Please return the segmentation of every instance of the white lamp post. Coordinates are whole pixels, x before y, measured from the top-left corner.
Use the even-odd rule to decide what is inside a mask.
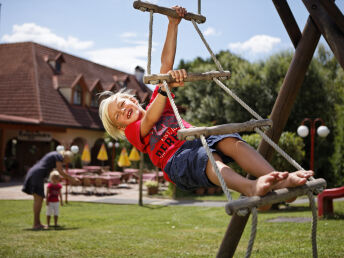
[[[57,153],[58,152],[61,152],[65,150],[64,146],[62,145],[58,145],[56,148]]]
[[[76,145],[72,145],[71,147],[71,151],[73,154],[77,154],[79,151],[79,147]]]
[[[114,170],[114,165],[115,153],[115,149],[119,147],[119,143],[117,142],[114,143],[111,141],[107,143],[108,148],[110,149],[110,148],[112,149],[111,154],[111,159],[110,163],[111,162],[110,168],[113,172]]]
[[[317,122],[321,122],[321,126],[319,126],[317,130],[317,134],[321,137],[325,137],[328,135],[330,131],[327,126],[325,126],[323,121],[321,118],[317,118],[313,120],[309,118],[305,118],[300,125],[297,130],[298,135],[302,137],[306,137],[309,133],[309,131],[308,127],[304,125],[305,121],[310,123],[311,135],[310,133],[311,139],[311,144],[310,163],[310,169],[314,171],[314,140],[316,124]]]

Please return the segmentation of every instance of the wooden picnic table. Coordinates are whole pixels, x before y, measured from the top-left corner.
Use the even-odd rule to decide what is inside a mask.
[[[68,172],[68,173],[72,175],[76,175],[83,174],[88,172],[87,170],[82,168],[80,169],[81,168],[77,168],[71,169],[69,167]]]
[[[119,185],[121,182],[121,176],[119,175],[111,174],[113,175],[107,174],[109,175],[76,175],[76,178],[80,179],[82,183],[85,178],[86,178],[90,180],[92,185],[96,185],[95,184],[96,179],[100,179],[106,184],[108,188],[110,188],[115,185]]]
[[[142,176],[144,182],[150,180],[155,180],[156,182],[157,178],[157,173],[155,172],[152,172],[148,173],[143,173]],[[158,176],[158,178],[159,182],[160,182],[164,181],[164,177],[163,172],[159,171]]]
[[[102,167],[103,166],[83,166],[83,169],[86,169],[88,172],[93,173],[101,173]]]

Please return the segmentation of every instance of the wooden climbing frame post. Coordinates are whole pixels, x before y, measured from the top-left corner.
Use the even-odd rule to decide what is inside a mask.
[[[209,71],[211,72],[199,73],[188,73],[186,78],[184,78],[185,83],[186,82],[196,81],[207,80],[213,80],[213,78],[218,78],[222,80],[230,78],[231,74],[229,71],[225,71],[221,72],[217,71]],[[158,84],[163,82],[164,81],[168,82],[166,83],[177,82],[172,77],[170,74],[152,74],[150,75],[144,76],[143,81],[144,83],[149,84]]]

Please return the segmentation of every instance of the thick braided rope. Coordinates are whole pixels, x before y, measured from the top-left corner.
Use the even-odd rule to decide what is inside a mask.
[[[202,15],[201,14],[201,0],[198,0],[198,14]]]
[[[213,79],[218,86],[219,86],[228,94],[235,100],[243,107],[254,117],[259,120],[264,119],[250,107],[242,100],[232,91],[218,79],[217,78],[213,78]]]
[[[225,182],[219,170],[215,160],[208,146],[204,136],[202,135],[201,137],[201,141],[204,147],[215,172],[217,175],[221,185],[223,191],[226,195],[226,196],[229,201],[233,199],[232,198]],[[172,95],[169,89],[167,82],[164,79],[163,83],[172,107],[172,108],[177,119],[178,124],[181,129],[185,128],[182,121],[181,117],[173,99]]]
[[[256,206],[251,209],[252,217],[252,223],[250,237],[246,252],[245,257],[245,258],[249,258],[251,255],[254,243],[255,238],[256,236],[258,220],[258,214]]]
[[[263,137],[262,138],[292,165],[297,169],[300,170],[305,170],[298,163],[283,150],[274,142],[262,131],[258,128],[254,130]],[[234,99],[243,107],[254,117],[259,120],[264,119],[250,107],[242,100],[232,91],[227,87],[219,80],[217,78],[213,78],[213,79],[216,83],[218,85]],[[311,177],[310,179],[311,181],[315,178]]]
[[[151,58],[152,46],[152,42],[153,26],[153,10],[150,10],[150,14],[149,31],[149,38],[148,49],[147,66],[147,74],[150,75],[151,73]]]
[[[215,55],[211,49],[209,45],[205,39],[202,33],[199,29],[198,26],[194,20],[193,19],[191,20],[196,30],[201,38],[203,42],[213,59],[213,60],[217,67],[220,72],[222,72],[224,71],[220,63],[217,59]]]
[[[180,115],[178,110],[176,106],[171,93],[168,86],[167,82],[164,79],[163,83],[171,105],[175,115],[177,119],[178,124],[180,128],[181,129],[185,129],[185,128]]]
[[[315,202],[315,199],[312,192],[310,191],[307,193],[312,211],[312,235],[311,233],[312,249],[313,257],[316,258],[318,257],[317,250],[317,241],[316,237],[317,231],[317,210]]]
[[[222,189],[226,196],[228,200],[229,201],[233,200],[232,199],[231,195],[223,178],[219,170],[215,160],[211,152],[204,136],[202,134],[200,137],[202,144],[205,149],[210,161],[215,172],[220,182]]]

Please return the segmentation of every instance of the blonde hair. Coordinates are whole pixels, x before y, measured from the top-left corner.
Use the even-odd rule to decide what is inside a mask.
[[[116,124],[112,122],[109,116],[108,109],[110,103],[117,100],[119,97],[128,98],[134,98],[134,96],[131,92],[131,91],[126,89],[122,89],[115,93],[108,91],[103,92],[99,95],[99,99],[105,96],[109,96],[104,99],[101,102],[99,106],[99,115],[104,127],[106,131],[112,138],[117,139],[115,140],[124,138],[124,134],[123,130],[120,130]]]
[[[58,171],[56,170],[54,170],[50,173],[49,178],[49,182],[52,182],[52,180],[54,177],[58,177],[60,180],[60,175]]]
[[[72,161],[74,156],[74,155],[71,151],[67,150],[66,151],[62,151],[61,154],[65,160],[66,158],[70,161]]]

